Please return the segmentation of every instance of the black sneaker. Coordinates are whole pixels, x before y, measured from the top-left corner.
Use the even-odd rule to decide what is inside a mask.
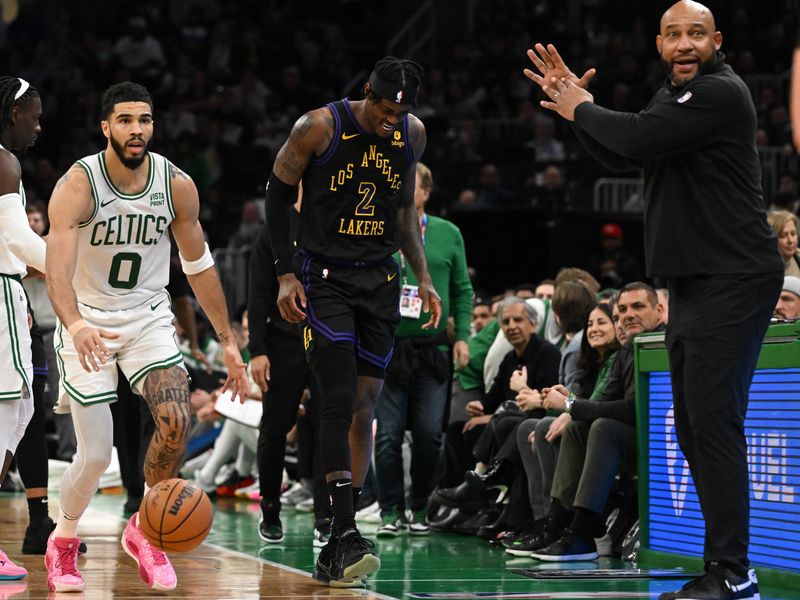
[[[339,535],[333,535],[328,543],[322,550],[316,562],[313,577],[319,581],[333,587],[364,587],[366,577],[380,569],[380,560],[372,551],[374,543],[362,537],[356,528],[352,528]]]
[[[30,523],[26,529],[22,547],[22,554],[44,555],[46,552],[47,541],[50,534],[56,527],[56,523],[49,517],[36,523]],[[78,549],[79,554],[85,554],[87,550],[85,543],[81,542]]]
[[[531,532],[515,538],[510,538],[508,542],[502,543],[506,553],[515,556],[530,557],[537,551],[548,546],[559,538],[547,529],[546,525],[542,527],[537,527],[538,520],[531,528]]]
[[[275,544],[280,543],[284,540],[284,534],[280,519],[267,521],[262,517],[259,522],[259,535],[260,539],[267,543]]]
[[[588,540],[578,537],[567,531],[562,537],[545,547],[532,552],[530,556],[542,561],[555,562],[563,562],[591,560],[596,560],[598,556],[596,545],[593,538]]]
[[[760,600],[757,578],[754,569],[748,570],[747,576],[740,576],[716,562],[711,562],[707,574],[689,581],[679,591],[662,593],[658,600]]]

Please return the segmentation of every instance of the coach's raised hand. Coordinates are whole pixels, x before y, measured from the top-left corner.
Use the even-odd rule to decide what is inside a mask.
[[[527,50],[527,55],[538,71],[538,74],[530,69],[523,69],[524,75],[543,88],[554,78],[558,80],[565,79],[584,89],[588,88],[589,83],[596,73],[596,69],[590,68],[580,78],[566,66],[562,58],[553,44],[544,45],[536,42],[533,49]]]

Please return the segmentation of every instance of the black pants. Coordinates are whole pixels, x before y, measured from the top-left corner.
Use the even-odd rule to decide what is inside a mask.
[[[448,425],[445,437],[445,472],[439,486],[444,488],[456,486],[463,482],[465,472],[474,468],[476,463],[472,450],[486,427],[482,425],[477,426],[466,432],[462,432],[466,421],[458,421]]]
[[[312,395],[307,416],[313,433],[313,461],[315,512],[318,519],[328,516],[328,501],[318,446],[319,415],[318,410],[320,398],[309,369],[301,338],[284,334],[269,327],[266,350],[270,363],[271,378],[268,390],[263,399],[263,412],[257,445],[257,458],[261,495],[265,499],[277,502],[280,493],[287,435],[297,421],[297,412],[304,389],[310,385]],[[308,440],[307,436],[301,443]]]
[[[47,380],[46,376],[35,374],[32,382],[34,406],[34,413],[16,450],[16,461],[20,476],[26,489],[33,488],[48,488],[48,450],[45,432],[45,421],[47,408],[45,400],[45,385]]]
[[[718,561],[740,571],[748,567],[749,521],[749,483],[744,426],[749,390],[761,345],[782,285],[783,273],[754,275],[728,275],[685,277],[668,279],[670,320],[666,332],[672,381],[677,439],[690,467],[706,525],[704,556],[705,562]]]

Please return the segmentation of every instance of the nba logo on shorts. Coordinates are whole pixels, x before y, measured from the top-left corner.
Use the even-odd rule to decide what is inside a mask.
[[[403,91],[401,90],[397,92],[396,101],[396,103],[402,103],[403,97]]]

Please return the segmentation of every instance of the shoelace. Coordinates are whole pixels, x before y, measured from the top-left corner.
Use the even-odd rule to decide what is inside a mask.
[[[343,546],[345,551],[351,547],[367,550],[374,548],[375,544],[370,540],[363,538],[357,531],[341,537],[340,542]]]
[[[167,564],[167,560],[165,552],[156,548],[154,545],[148,544],[155,566],[162,566]]]
[[[56,567],[61,570],[62,575],[77,575],[77,564],[78,544],[71,544],[66,547],[57,547],[58,553],[58,557],[56,561]]]

